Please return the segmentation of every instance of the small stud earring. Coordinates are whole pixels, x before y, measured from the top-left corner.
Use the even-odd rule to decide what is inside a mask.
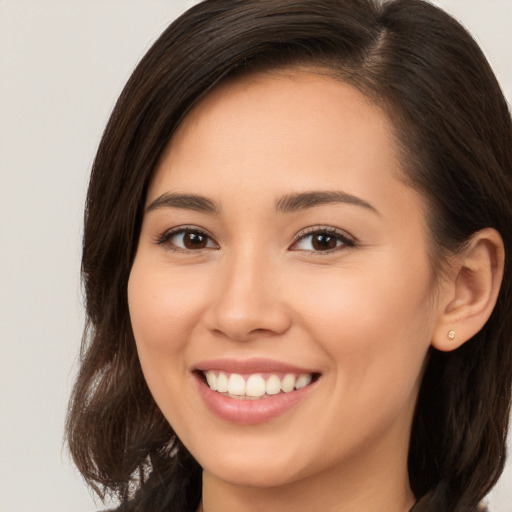
[[[455,337],[455,332],[454,330],[450,330],[447,335],[450,340],[453,340]]]

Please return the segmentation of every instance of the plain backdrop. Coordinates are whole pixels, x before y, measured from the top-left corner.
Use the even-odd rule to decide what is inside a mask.
[[[97,144],[114,103],[136,63],[171,20],[195,2],[183,0],[0,0],[0,430],[0,512],[91,512],[100,508],[72,466],[63,447],[63,427],[67,401],[74,377],[83,321],[79,277],[82,212],[89,172]],[[510,102],[512,97],[512,0],[443,0],[435,2],[457,16],[477,38],[494,68]],[[510,462],[497,490],[490,497],[493,512],[512,512],[512,466]]]

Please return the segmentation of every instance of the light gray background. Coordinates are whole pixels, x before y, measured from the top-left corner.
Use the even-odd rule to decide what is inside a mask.
[[[82,211],[90,166],[110,110],[136,63],[168,23],[181,12],[196,2],[183,0],[0,0],[0,389],[0,512],[90,512],[99,508],[72,467],[62,446],[63,425],[67,400],[74,375],[83,319],[79,283],[79,266]],[[510,101],[512,97],[512,0],[442,0],[435,2],[454,14],[471,30],[485,50]],[[497,490],[490,498],[493,512],[510,512],[512,508],[512,464],[510,462]]]

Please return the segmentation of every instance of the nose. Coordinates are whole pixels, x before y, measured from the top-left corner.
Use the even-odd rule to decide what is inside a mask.
[[[248,341],[254,338],[283,334],[291,327],[291,314],[283,297],[283,277],[278,268],[266,259],[253,254],[242,255],[225,261],[214,280],[216,284],[204,318],[206,326],[210,331],[237,341]]]

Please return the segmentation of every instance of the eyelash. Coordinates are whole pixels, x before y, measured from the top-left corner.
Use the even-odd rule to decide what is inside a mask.
[[[313,226],[304,230],[297,235],[294,241],[290,246],[290,250],[308,252],[322,254],[328,254],[356,246],[356,241],[344,232],[332,227]],[[167,231],[156,238],[155,242],[157,245],[166,246],[170,251],[187,253],[196,252],[206,249],[219,249],[217,242],[205,231],[195,226],[181,226]],[[324,250],[314,250],[294,248],[309,237],[315,236],[313,235],[323,235],[329,237],[334,237],[336,241],[336,247]],[[206,244],[213,242],[214,246],[192,249],[184,247],[179,247],[174,244],[169,243],[174,236],[187,233],[206,238]],[[341,244],[337,245],[339,241]]]
[[[176,245],[169,243],[174,236],[181,234],[185,235],[187,233],[201,236],[207,238],[207,243],[212,240],[218,248],[218,245],[210,235],[205,231],[195,226],[182,226],[180,227],[174,228],[164,232],[164,233],[156,238],[155,242],[157,245],[166,246],[166,248],[175,252],[182,252],[184,253],[197,252],[202,249],[211,249],[211,247],[207,247],[194,250],[181,247],[177,247]]]
[[[346,233],[338,229],[331,227],[313,226],[306,229],[299,233],[291,246],[292,250],[308,252],[319,254],[328,254],[356,246],[356,241]],[[299,242],[303,241],[308,237],[314,236],[315,235],[322,235],[335,238],[336,242],[340,242],[342,244],[331,249],[313,251],[315,250],[301,249],[293,249]]]

